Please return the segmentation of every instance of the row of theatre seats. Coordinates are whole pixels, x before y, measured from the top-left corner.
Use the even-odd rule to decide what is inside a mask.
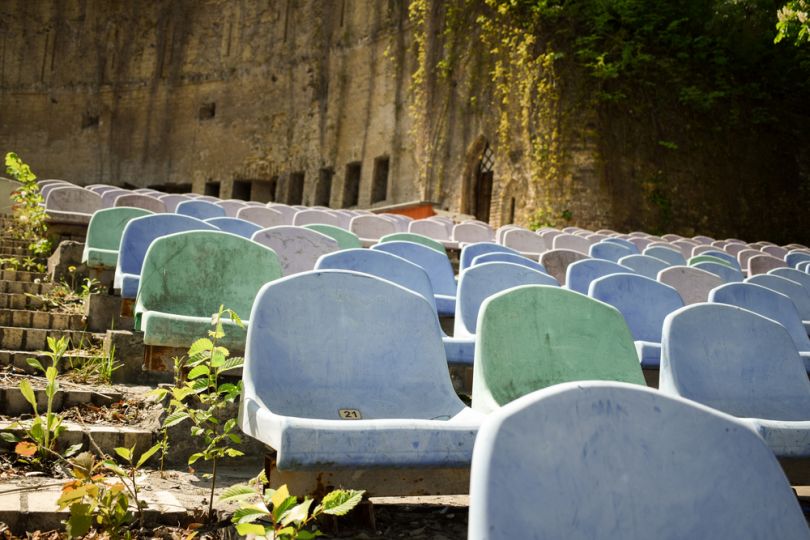
[[[810,481],[810,388],[805,357],[810,357],[810,250],[803,246],[679,237],[578,229],[529,231],[515,227],[492,228],[469,223],[492,234],[486,240],[462,243],[457,278],[445,250],[458,240],[415,233],[411,228],[376,239],[369,250],[350,228],[324,222],[237,230],[215,220],[238,218],[183,215],[183,201],[173,215],[123,207],[96,210],[89,224],[85,254],[89,265],[116,269],[116,288],[136,299],[136,320],[147,344],[186,347],[205,332],[220,303],[246,315],[246,333],[228,324],[224,345],[246,351],[239,421],[242,431],[276,451],[274,466],[281,472],[394,469],[470,470],[470,538],[578,537],[582,538],[719,537],[809,538],[810,534],[790,485]],[[447,365],[472,366],[471,406],[457,397]],[[443,333],[438,317],[454,315],[453,336]]]

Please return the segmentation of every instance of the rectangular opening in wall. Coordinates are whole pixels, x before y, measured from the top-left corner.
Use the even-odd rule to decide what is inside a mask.
[[[291,205],[301,205],[303,202],[303,197],[305,176],[303,172],[289,173],[288,182],[287,197],[286,204]]]
[[[160,191],[164,193],[188,193],[192,191],[192,184],[188,183],[182,183],[178,184],[170,183],[164,184],[153,184],[147,185],[148,188],[153,189]]]
[[[220,196],[220,182],[214,182],[210,181],[205,183],[205,195],[213,196],[218,197]]]
[[[507,223],[509,224],[513,224],[514,222],[515,216],[515,212],[516,200],[513,196],[510,200],[509,219]]]
[[[371,204],[386,200],[387,196],[388,179],[389,171],[389,156],[382,156],[374,159],[373,180],[371,198]]]
[[[265,203],[270,202],[275,200],[275,188],[277,181],[277,177],[273,177],[268,180],[254,180],[250,182],[251,185],[250,200]]]
[[[334,172],[332,168],[322,168],[319,172],[318,182],[317,182],[314,199],[314,206],[324,206],[329,207],[331,195],[332,179]]]
[[[343,198],[342,207],[346,208],[349,207],[357,206],[359,201],[359,193],[361,174],[361,162],[353,162],[346,165],[346,170],[343,189]]]
[[[251,194],[251,182],[249,181],[239,180],[241,181],[234,181],[232,191],[231,198],[247,201],[250,200]]]

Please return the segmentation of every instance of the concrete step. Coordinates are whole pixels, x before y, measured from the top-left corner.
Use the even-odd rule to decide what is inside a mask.
[[[18,254],[31,254],[28,248],[30,242],[26,241],[21,241],[6,239],[0,239],[0,252]]]
[[[76,314],[41,311],[6,309],[0,311],[0,326],[40,329],[49,330],[85,330],[86,325],[82,314]]]
[[[58,338],[66,335],[70,342],[69,348],[78,348],[99,347],[103,346],[104,334],[69,330],[51,330],[28,328],[21,328],[5,326],[0,326],[0,349],[23,351],[40,351],[47,350],[47,336]]]
[[[7,249],[0,249],[0,259],[16,259],[22,262],[24,259],[28,258],[32,259],[34,263],[47,263],[47,258],[39,256],[34,255],[29,253],[24,253],[14,252]]]
[[[61,412],[70,408],[82,405],[94,405],[100,407],[106,407],[123,399],[123,394],[113,389],[104,392],[71,388],[64,388],[55,393],[52,405],[53,412]],[[32,408],[23,396],[18,386],[1,386],[0,391],[0,414],[13,417],[32,414]],[[36,398],[38,410],[42,413],[47,410],[47,398],[44,388],[34,388],[34,393]],[[39,377],[40,381],[44,383],[44,379]]]
[[[8,281],[13,281],[32,282],[38,279],[44,281],[47,277],[47,273],[29,272],[21,270],[5,269],[0,274],[0,279]]]
[[[34,309],[34,310],[43,308],[44,304],[43,300],[34,296],[30,296],[24,293],[0,293],[0,309],[16,309],[20,310],[29,309]],[[5,282],[8,283],[22,283],[20,282]],[[28,285],[35,285],[33,284],[25,284]]]
[[[22,372],[38,375],[40,374],[26,362],[30,358],[35,358],[41,362],[45,366],[50,365],[50,359],[45,351],[27,351],[0,349],[0,367],[12,366]],[[61,372],[69,369],[72,360],[81,360],[94,358],[99,355],[92,355],[82,351],[68,351],[59,367]]]
[[[0,294],[7,293],[14,293],[21,294],[25,293],[34,294],[46,294],[53,290],[55,284],[48,282],[36,282],[14,281],[8,281],[0,280]]]

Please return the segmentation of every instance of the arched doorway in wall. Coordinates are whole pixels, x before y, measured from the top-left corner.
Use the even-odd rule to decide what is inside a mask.
[[[476,219],[486,222],[490,219],[494,180],[494,153],[484,135],[479,135],[468,149],[464,172],[461,209],[462,213],[474,215]]]

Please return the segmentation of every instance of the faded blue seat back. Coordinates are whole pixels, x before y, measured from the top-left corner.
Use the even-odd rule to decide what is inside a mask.
[[[612,274],[633,272],[633,270],[614,262],[602,259],[584,259],[573,263],[569,265],[566,271],[566,286],[571,290],[587,295],[590,283],[597,278]]]
[[[805,290],[810,291],[810,274],[798,270],[794,268],[776,268],[768,272],[769,275],[774,275],[785,278],[798,283],[803,286]]]
[[[245,238],[251,238],[254,233],[262,228],[258,225],[235,217],[218,217],[216,218],[210,218],[204,221],[212,225],[213,225],[220,230],[241,236]]]
[[[603,241],[598,243],[591,245],[589,249],[589,255],[594,258],[615,262],[626,256],[634,254],[634,251],[622,245]]]
[[[494,294],[507,289],[523,285],[544,285],[559,286],[557,280],[545,273],[520,265],[504,262],[492,262],[470,267],[462,272],[459,281],[456,315],[454,322],[454,337],[462,337],[466,335],[472,335],[476,333],[478,316],[482,304],[486,299]]]
[[[741,282],[746,278],[740,270],[731,267],[727,265],[713,262],[698,262],[691,266],[713,273],[725,281],[725,283]]]
[[[601,242],[612,243],[625,247],[631,251],[631,254],[640,254],[638,247],[632,242],[623,238],[609,237],[602,240]]]
[[[661,246],[652,246],[644,249],[643,254],[661,259],[670,264],[671,266],[686,265],[686,260],[680,251],[675,248],[676,247],[669,248]]]
[[[660,342],[664,320],[667,315],[684,306],[683,300],[675,289],[647,277],[636,274],[623,273],[604,276],[592,281],[588,292],[589,296],[613,306],[621,312],[630,330],[634,340],[639,341]]]
[[[382,251],[357,248],[340,251],[321,256],[315,266],[315,270],[345,270],[359,272],[372,275],[399,285],[424,297],[436,311],[436,307],[433,290],[427,273],[419,266],[401,257]]]
[[[665,261],[648,255],[629,255],[620,259],[618,263],[631,269],[637,273],[653,279],[657,279],[658,272],[672,265]]]
[[[739,307],[722,304],[705,303],[687,306],[669,315],[664,324],[659,390],[667,394],[678,395],[741,418],[760,418],[776,420],[810,420],[810,385],[803,362],[787,330],[779,323]]]
[[[226,211],[224,208],[206,200],[191,200],[181,202],[175,207],[175,214],[190,216],[202,220],[218,217],[226,217]]]
[[[785,257],[785,261],[791,268],[796,268],[798,264],[802,262],[806,262],[810,261],[810,253],[803,251],[790,251]]]
[[[745,283],[754,283],[771,289],[781,293],[789,297],[794,303],[803,321],[810,321],[810,294],[802,285],[795,281],[777,275],[769,274],[759,274],[746,279]]]
[[[121,290],[121,296],[125,298],[135,298],[137,294],[140,275],[145,255],[149,247],[154,240],[165,235],[181,232],[199,230],[218,230],[213,226],[193,217],[174,214],[156,214],[133,219],[125,226],[122,236],[114,280],[114,287]]]
[[[496,252],[492,252],[476,256],[472,261],[472,266],[489,262],[507,262],[522,265],[535,270],[547,273],[542,264],[527,257],[510,253]]]
[[[736,257],[730,254],[718,249],[708,250],[700,253],[700,255],[709,256],[721,259],[725,261],[736,269],[740,271],[740,266],[738,261]]]
[[[482,254],[489,253],[509,253],[517,255],[521,255],[519,252],[511,248],[492,242],[479,242],[471,244],[465,245],[462,249],[459,261],[459,272],[460,272],[471,266],[474,258]]]
[[[476,441],[471,471],[468,539],[473,540],[557,539],[617,539],[634,540],[665,539],[808,538],[807,526],[802,511],[773,453],[754,432],[725,414],[639,386],[619,383],[589,381],[562,384],[529,394],[490,414],[483,422]],[[718,492],[734,496],[717,497]]]
[[[726,304],[743,308],[780,323],[787,331],[799,351],[810,351],[810,340],[794,303],[786,296],[774,290],[750,282],[748,283],[730,283],[716,288],[711,291],[708,299],[710,303]]]

